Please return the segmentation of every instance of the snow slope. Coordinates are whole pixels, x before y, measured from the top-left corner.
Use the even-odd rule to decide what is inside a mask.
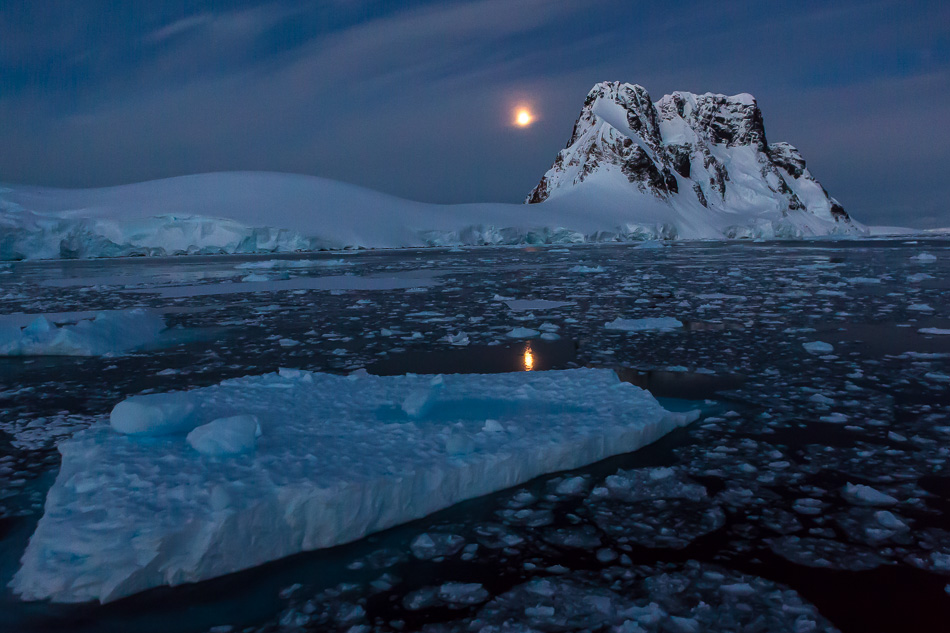
[[[526,200],[529,204],[558,205],[622,204],[631,209],[626,230],[649,237],[767,237],[790,238],[834,234],[866,234],[866,228],[856,223],[810,174],[800,153],[788,143],[767,143],[761,110],[752,96],[747,94],[732,96],[675,92],[654,103],[643,86],[606,82],[595,85],[588,95],[569,142]]]
[[[214,253],[287,252],[299,250],[539,243],[568,243],[624,239],[623,226],[631,211],[626,205],[551,204],[542,209],[528,205],[499,203],[440,205],[408,201],[364,188],[312,176],[258,172],[226,172],[187,176],[100,189],[68,190],[16,186],[0,186],[0,260]]]
[[[109,601],[153,587],[193,582],[256,566],[294,553],[341,544],[465,500],[522,483],[542,474],[578,467],[649,444],[696,415],[669,413],[647,392],[621,381],[611,370],[579,369],[560,371],[472,375],[378,377],[362,372],[341,376],[295,370],[225,381],[215,386],[178,393],[135,396],[115,406],[110,425],[90,429],[61,444],[62,466],[11,587],[26,600],[47,599],[60,602]]]

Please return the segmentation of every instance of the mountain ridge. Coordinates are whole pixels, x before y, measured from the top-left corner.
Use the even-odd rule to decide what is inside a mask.
[[[600,82],[589,91],[566,146],[524,201],[528,204],[542,204],[573,188],[586,188],[593,175],[604,175],[620,185],[625,178],[631,201],[639,196],[649,196],[696,213],[699,208],[748,215],[750,220],[789,221],[778,231],[824,228],[824,233],[863,233],[865,228],[853,221],[840,203],[812,176],[800,151],[786,142],[768,143],[763,115],[754,97],[747,93],[730,96],[714,93],[673,92],[655,102],[641,85],[616,82]],[[803,211],[828,224],[824,227],[797,226],[791,212]],[[724,233],[726,237],[742,236],[741,222]]]

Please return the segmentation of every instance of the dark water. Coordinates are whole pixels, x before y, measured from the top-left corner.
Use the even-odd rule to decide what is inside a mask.
[[[615,368],[622,379],[649,390],[671,407],[702,407],[706,417],[648,447],[577,471],[593,488],[619,470],[667,467],[707,489],[702,508],[721,508],[725,521],[709,533],[696,535],[695,508],[665,519],[683,535],[683,548],[656,547],[647,536],[622,540],[596,522],[603,507],[586,496],[551,495],[553,474],[519,487],[538,498],[531,506],[551,515],[543,526],[517,525],[504,517],[515,491],[501,491],[346,546],[305,554],[198,585],[157,589],[105,606],[22,603],[5,590],[0,598],[0,629],[14,631],[200,631],[218,625],[269,630],[344,630],[357,623],[381,630],[417,629],[428,624],[465,622],[481,607],[406,609],[404,599],[421,588],[454,580],[481,584],[491,597],[506,593],[531,578],[605,574],[622,563],[598,559],[595,549],[551,545],[550,531],[586,528],[607,548],[630,557],[626,567],[645,579],[693,560],[788,585],[842,631],[941,630],[950,619],[950,574],[929,556],[950,554],[950,397],[950,336],[927,334],[920,329],[950,329],[950,247],[943,241],[858,241],[797,244],[685,244],[651,251],[616,245],[559,249],[484,249],[311,256],[328,264],[311,268],[237,269],[242,264],[289,257],[228,257],[16,264],[0,281],[3,314],[88,311],[145,306],[162,310],[171,329],[157,346],[113,358],[0,358],[0,580],[6,585],[38,517],[59,462],[54,443],[103,418],[117,401],[134,393],[201,387],[226,378],[293,367],[342,373],[363,367],[376,374],[524,371],[590,366]],[[448,531],[477,544],[479,526],[500,524],[523,540],[519,546],[495,550],[482,545],[471,560],[419,561],[408,552],[411,540],[423,532]],[[889,508],[909,529],[872,544],[860,530],[867,513],[840,494],[846,483],[871,485],[899,499]],[[238,281],[251,272],[290,278],[358,277],[361,283],[336,283],[335,288],[200,294],[201,287]],[[624,333],[603,328],[613,318],[678,317],[686,326],[673,332]],[[503,298],[567,301],[566,307],[520,312],[509,310]],[[817,540],[824,554],[773,544],[789,536]],[[516,326],[557,333],[557,340],[509,338]],[[653,520],[659,505],[622,504],[629,517]],[[832,353],[809,353],[801,345],[815,340],[833,344]],[[379,279],[413,280],[400,289],[372,289]],[[364,562],[382,550],[393,552],[387,567]],[[923,250],[939,257],[932,265],[909,259]],[[340,614],[346,606],[360,605],[364,614],[351,620]],[[469,345],[453,346],[444,337],[467,332]],[[569,272],[578,265],[604,267],[604,273]],[[282,598],[280,590],[299,583],[302,588]]]

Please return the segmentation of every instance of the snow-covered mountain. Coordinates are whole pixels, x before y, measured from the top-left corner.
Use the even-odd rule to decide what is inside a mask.
[[[732,96],[675,92],[654,103],[645,89],[638,85],[606,82],[595,85],[588,95],[569,142],[525,201],[531,204],[624,204],[629,209],[628,226],[641,225],[642,232],[660,237],[798,237],[829,234],[862,234],[866,233],[810,173],[799,151],[787,143],[767,143],[762,113],[752,95],[744,94]]]
[[[99,189],[69,190],[0,184],[0,260],[210,253],[282,252],[323,249],[629,241],[653,239],[794,238],[824,235],[867,234],[809,173],[799,152],[786,143],[767,144],[761,113],[752,97],[674,93],[653,104],[643,87],[617,83],[601,83],[590,92],[569,144],[526,201],[533,204],[478,204],[442,205],[414,202],[356,186],[310,176],[256,172],[230,172],[194,175]]]

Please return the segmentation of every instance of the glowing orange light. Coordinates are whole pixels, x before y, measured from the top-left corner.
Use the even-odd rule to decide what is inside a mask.
[[[525,371],[532,371],[534,367],[534,357],[530,345],[525,348],[523,359],[524,367]]]
[[[526,127],[531,124],[534,120],[534,115],[526,108],[521,108],[516,111],[514,121],[517,126],[522,127]]]

